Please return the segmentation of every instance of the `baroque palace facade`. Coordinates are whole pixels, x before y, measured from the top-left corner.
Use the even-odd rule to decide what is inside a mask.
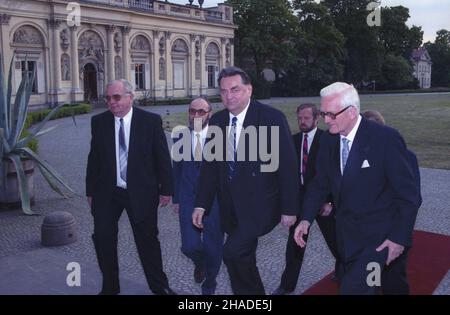
[[[7,70],[14,56],[12,85],[15,92],[23,76],[37,69],[30,104],[36,106],[53,106],[57,104],[102,100],[106,83],[112,79],[125,78],[134,85],[138,97],[149,97],[157,99],[179,98],[203,95],[218,95],[217,78],[219,70],[234,63],[234,27],[231,7],[223,4],[210,8],[202,8],[197,5],[178,5],[163,1],[141,0],[89,0],[74,2],[58,0],[0,0],[0,61]]]

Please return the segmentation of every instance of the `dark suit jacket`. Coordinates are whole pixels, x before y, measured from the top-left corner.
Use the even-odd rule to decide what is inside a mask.
[[[173,188],[171,162],[166,139],[162,126],[162,120],[158,115],[144,111],[138,108],[133,108],[133,112],[130,129],[130,135],[127,170],[127,188],[129,195],[133,214],[137,222],[153,215],[156,221],[156,210],[159,200],[159,195],[173,195]],[[113,190],[116,185],[115,123],[113,114],[107,111],[92,117],[91,123],[91,147],[88,159],[86,182],[86,195],[93,197],[92,209],[93,215],[107,215],[111,205]]]
[[[304,183],[302,186],[300,177],[299,175],[300,193],[300,205],[302,205],[306,188],[311,181],[314,177],[316,173],[316,168],[317,156],[319,149],[320,139],[324,131],[318,128],[313,139],[309,152],[307,166],[306,170],[306,174],[304,174]],[[298,172],[300,172],[301,162],[302,140],[304,136],[304,132],[299,132],[293,136],[293,138],[297,154],[298,160]],[[332,197],[330,193],[326,201],[328,202],[332,202]],[[301,211],[301,207],[299,207],[298,216],[300,216]],[[334,216],[335,209],[334,207],[332,213]]]
[[[191,149],[190,160],[173,161],[174,192],[173,199],[173,203],[180,203],[180,211],[185,211],[186,213],[190,213],[194,210],[195,202],[195,197],[197,189],[197,185],[200,172],[200,169],[202,162],[198,161],[194,161]],[[189,144],[191,144],[191,131],[187,129],[180,131],[180,135],[189,134]],[[174,144],[179,141],[183,141],[183,135],[172,139]],[[214,207],[218,207],[217,198],[214,203]],[[183,148],[181,146],[179,154],[183,154]]]
[[[326,131],[322,137],[318,157],[316,176],[307,188],[301,218],[312,222],[315,217],[320,206],[325,200],[327,195],[331,190],[336,208],[336,220],[338,247],[342,258],[347,261],[359,254],[364,248],[379,246],[386,238],[405,246],[411,246],[412,233],[419,205],[419,193],[404,141],[400,134],[395,130],[389,127],[379,125],[363,118],[354,139],[343,177],[340,170],[340,135],[331,135]],[[370,166],[362,169],[363,161],[367,161]]]
[[[318,128],[316,132],[308,154],[308,161],[306,170],[306,174],[304,174],[304,186],[306,186],[312,179],[315,175],[315,169],[316,159],[319,148],[320,137],[321,137],[324,131]],[[300,132],[292,136],[293,138],[298,158],[298,169],[300,172],[301,162],[302,140],[304,136],[304,132]]]
[[[275,172],[261,172],[260,166],[267,163],[262,161],[259,154],[256,161],[250,161],[248,143],[241,133],[238,146],[241,151],[241,146],[245,146],[246,160],[236,162],[234,178],[230,181],[228,177],[228,166],[226,160],[226,150],[225,145],[227,141],[226,127],[229,126],[229,113],[226,109],[216,113],[210,120],[208,134],[212,133],[212,126],[220,127],[224,136],[223,142],[223,160],[202,163],[196,199],[196,207],[201,207],[209,211],[214,197],[217,193],[220,209],[223,230],[228,233],[237,225],[250,237],[257,237],[271,231],[280,221],[281,214],[290,215],[296,215],[299,204],[298,194],[299,186],[296,155],[289,128],[285,116],[278,110],[255,101],[251,101],[243,124],[245,129],[249,126],[268,126],[267,139],[261,139],[261,132],[257,130],[258,140],[267,142],[268,153],[271,149],[270,139],[272,135],[270,126],[278,126],[280,135],[274,139],[279,145],[279,166]]]

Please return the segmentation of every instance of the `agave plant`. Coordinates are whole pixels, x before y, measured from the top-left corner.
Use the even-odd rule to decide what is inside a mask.
[[[15,97],[14,103],[11,102],[12,82],[12,68],[14,56],[9,67],[8,79],[5,82],[4,75],[2,66],[0,61],[0,189],[6,185],[7,169],[7,164],[8,160],[12,162],[17,174],[19,189],[23,213],[30,215],[36,214],[31,210],[30,199],[30,195],[24,170],[22,163],[23,159],[32,159],[52,189],[64,197],[70,196],[59,187],[63,187],[71,193],[75,193],[65,182],[59,174],[42,158],[38,154],[27,147],[30,141],[54,129],[56,126],[43,130],[43,128],[48,120],[60,109],[62,105],[55,107],[26,137],[21,137],[25,125],[35,74],[35,69],[31,74],[23,76]]]

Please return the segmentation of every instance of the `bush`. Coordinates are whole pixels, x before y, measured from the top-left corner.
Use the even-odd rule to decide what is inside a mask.
[[[70,105],[68,104],[63,106],[59,111],[54,114],[50,120],[81,114],[88,113],[92,110],[92,105],[82,103],[78,104]],[[34,111],[32,112],[28,112],[23,131],[20,138],[22,139],[30,134],[26,129],[30,128],[33,125],[45,119],[49,112],[50,114],[51,109],[45,109],[43,110]],[[35,137],[35,139],[31,140],[27,146],[33,151],[36,152],[38,151],[38,141]]]
[[[92,106],[89,104],[81,103],[79,104],[72,104],[74,105],[67,104],[62,107],[59,111],[52,116],[51,120],[61,118],[68,117],[76,115],[88,113],[92,111]],[[25,128],[28,128],[34,124],[39,122],[43,120],[52,109],[45,109],[43,110],[34,111],[28,113],[27,118],[25,124]]]

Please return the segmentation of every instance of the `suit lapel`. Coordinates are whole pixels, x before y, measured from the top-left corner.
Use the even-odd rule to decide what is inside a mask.
[[[110,165],[110,167],[114,170],[113,174],[116,174],[116,162],[115,131],[115,120],[113,114],[109,112],[108,118],[104,121],[106,121],[105,132],[106,132],[105,143],[106,153],[107,160]]]
[[[369,143],[370,143],[365,122],[362,120],[354,139],[349,155],[343,176],[341,189],[341,193],[346,191],[348,185],[355,182],[354,179],[359,174],[363,162],[367,157]]]
[[[245,150],[243,147],[245,154],[245,160],[250,161],[249,157],[250,155],[249,149],[250,149],[249,145],[249,141],[245,141],[245,137],[243,137],[242,133],[245,128],[252,127],[258,128],[259,124],[258,119],[258,112],[259,112],[257,103],[255,101],[251,101],[247,110],[241,131],[239,138],[239,142],[237,145],[238,153],[241,149],[241,145],[245,145]],[[236,161],[236,172],[239,177],[241,167],[242,168],[245,164],[246,166],[249,164]],[[259,134],[258,129],[255,133]],[[258,139],[259,141],[259,136]],[[259,142],[258,145],[259,147]]]
[[[338,206],[339,205],[340,199],[340,193],[342,181],[342,176],[340,166],[340,137],[338,134],[335,138],[334,145],[331,152],[332,156],[331,158],[332,162],[332,171],[334,182],[335,191],[338,192],[336,198],[335,202]]]
[[[308,160],[306,172],[305,177],[307,182],[308,181],[313,177],[315,167],[316,157],[318,152],[319,146],[319,140],[322,134],[322,130],[318,129],[317,129],[310,147],[308,155]],[[303,132],[301,136],[302,137],[301,139],[304,137]],[[300,141],[300,146],[301,144],[301,140]]]
[[[134,108],[133,107],[133,112],[131,121],[130,130],[129,140],[128,155],[128,165],[130,165],[130,161],[132,161],[134,157],[138,147],[138,142],[137,142],[140,137],[138,137],[139,129],[139,120],[138,109]]]

